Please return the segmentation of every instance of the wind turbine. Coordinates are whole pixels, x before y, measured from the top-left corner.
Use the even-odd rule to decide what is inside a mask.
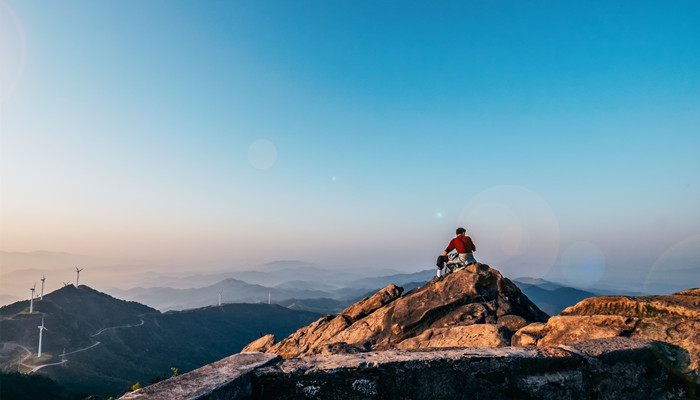
[[[34,284],[34,287],[30,288],[31,292],[30,307],[30,311],[28,312],[32,313],[33,311],[33,302],[36,286],[36,281]]]
[[[67,282],[63,281],[62,282],[64,286],[65,287],[70,285],[70,281]]]
[[[221,307],[221,292],[219,292],[219,307]]]
[[[79,273],[85,268],[80,269],[76,266],[75,268],[77,273],[76,282],[76,288],[79,287]]]
[[[42,284],[41,289],[41,293],[40,300],[44,300],[43,299],[44,283],[46,278],[45,279],[45,275],[43,273],[41,280]]]
[[[40,331],[39,335],[39,339],[38,352],[37,357],[40,358],[42,353],[42,342],[43,332],[44,330],[48,330],[44,325],[44,316],[42,316],[42,322],[41,326],[38,326],[38,327]]]
[[[269,291],[268,298],[268,305],[271,304],[271,291]]]

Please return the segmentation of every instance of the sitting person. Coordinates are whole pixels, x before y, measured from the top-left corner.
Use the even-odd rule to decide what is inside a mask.
[[[462,269],[471,264],[477,263],[472,253],[477,249],[475,245],[470,237],[465,235],[466,229],[461,227],[456,230],[456,237],[452,239],[443,253],[437,260],[437,277],[442,276],[442,271],[445,267],[452,272],[456,270]],[[450,253],[455,250],[457,254]],[[448,253],[452,254],[448,257]]]

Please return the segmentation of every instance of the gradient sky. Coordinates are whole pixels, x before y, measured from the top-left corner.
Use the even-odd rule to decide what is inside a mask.
[[[0,1],[0,39],[2,63],[0,250],[16,252],[47,250],[151,263],[164,266],[210,264],[227,266],[293,259],[332,265],[392,268],[411,272],[431,267],[458,226],[465,225],[478,247],[476,257],[510,276],[557,276],[581,287],[599,284],[603,276],[672,276],[658,271],[678,269],[698,273],[688,287],[700,284],[700,2],[480,1],[411,2],[399,1],[11,1]]]

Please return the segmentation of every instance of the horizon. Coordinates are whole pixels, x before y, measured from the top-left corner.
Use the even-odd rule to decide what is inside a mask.
[[[465,226],[477,246],[476,259],[500,270],[505,276],[543,278],[579,288],[631,285],[647,292],[700,286],[700,77],[700,4],[692,1],[591,4],[450,2],[431,6],[398,2],[251,2],[194,4],[150,1],[44,3],[40,1],[0,0],[0,252],[22,254],[38,251],[84,257],[84,265],[147,266],[159,274],[174,270],[253,267],[277,260],[300,260],[322,266],[363,270],[390,269],[405,273],[431,268],[459,226]],[[30,264],[9,264],[4,253],[0,275],[30,269]],[[46,271],[52,260],[34,267]]]
[[[106,259],[94,264],[86,263],[81,264],[80,284],[119,298],[121,292],[141,288],[197,289],[218,285],[231,278],[252,285],[260,285],[273,290],[279,286],[290,287],[288,283],[317,283],[320,289],[329,285],[337,289],[345,287],[351,282],[376,277],[386,277],[398,274],[415,274],[434,270],[430,268],[402,271],[390,268],[346,270],[346,266],[317,264],[298,260],[275,260],[260,265],[216,266],[194,269],[185,267],[163,270],[164,266],[141,264],[108,264]],[[670,282],[668,277],[662,277],[652,286],[641,277],[625,275],[630,271],[606,270],[602,279],[594,284],[574,284],[563,276],[550,273],[543,278],[516,274],[505,277],[517,282],[527,283],[541,279],[559,286],[588,291],[598,295],[616,294],[621,295],[665,295],[693,288],[687,284],[688,280],[681,282],[676,274]],[[20,276],[31,281],[31,276],[46,276],[45,294],[60,289],[64,284],[75,285],[75,266],[65,267],[64,259],[48,268],[22,268],[12,271],[2,271],[0,277],[0,306],[24,300],[24,284],[15,285],[18,279],[10,280],[6,278]],[[49,252],[42,251],[30,253],[14,253],[15,256],[34,258],[38,254],[44,257],[55,255]],[[301,277],[285,278],[278,273],[286,271],[300,271]],[[664,273],[684,273],[693,279],[695,270],[679,271],[674,267]],[[7,260],[8,252],[0,251],[0,260]],[[322,274],[310,278],[310,270],[318,271]],[[81,257],[59,252],[60,257]],[[40,285],[37,289],[37,298],[40,290]]]

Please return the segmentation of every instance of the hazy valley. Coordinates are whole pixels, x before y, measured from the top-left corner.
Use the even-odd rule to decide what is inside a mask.
[[[407,292],[433,279],[433,269],[404,274],[391,271],[385,276],[359,277],[355,274],[328,273],[318,266],[296,262],[275,262],[252,271],[161,277],[157,280],[174,287],[139,287],[126,290],[112,288],[103,293],[82,284],[78,289],[72,283],[45,295],[40,301],[38,289],[33,305],[33,313],[29,313],[30,300],[23,300],[0,308],[0,340],[3,344],[1,364],[3,371],[32,371],[55,380],[75,393],[89,393],[106,397],[122,393],[137,382],[144,384],[170,376],[172,367],[185,372],[239,351],[247,344],[261,335],[273,334],[281,338],[324,314],[336,314],[357,301],[392,283],[402,286]],[[541,280],[526,280],[517,284],[546,312],[554,314],[592,294]],[[37,360],[38,327],[43,315],[47,330],[43,334],[43,356]],[[83,272],[80,278],[81,282],[91,278]],[[207,286],[186,288],[187,284]],[[248,283],[233,276],[256,282]],[[259,283],[272,282],[268,287]]]

